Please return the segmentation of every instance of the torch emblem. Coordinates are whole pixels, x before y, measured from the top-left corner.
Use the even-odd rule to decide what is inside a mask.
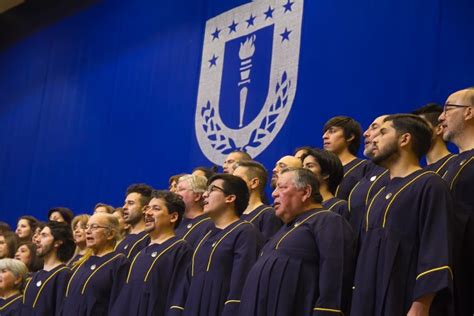
[[[200,147],[207,158],[214,163],[221,164],[229,152],[236,150],[247,151],[252,157],[256,157],[270,144],[284,124],[293,104],[296,90],[304,0],[255,0],[207,20],[204,40],[195,121],[196,136]]]

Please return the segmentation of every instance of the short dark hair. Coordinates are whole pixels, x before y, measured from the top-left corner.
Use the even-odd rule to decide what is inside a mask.
[[[178,182],[179,178],[187,174],[183,173],[178,173],[180,174],[172,175],[173,176],[169,177],[168,184],[170,187],[173,182]]]
[[[50,221],[44,226],[49,228],[53,237],[55,241],[60,241],[63,243],[58,247],[57,254],[58,259],[62,262],[67,262],[73,256],[75,249],[75,244],[71,228],[69,224],[62,222]]]
[[[0,235],[4,237],[6,245],[7,245],[8,253],[8,258],[14,258],[17,247],[19,241],[17,236],[14,232],[10,231],[5,231],[7,232],[1,232]]]
[[[312,149],[314,148],[310,146],[300,146],[302,147],[298,147],[294,150],[293,155],[296,155],[297,152],[303,150],[307,152]]]
[[[110,214],[112,214],[115,210],[115,208],[113,206],[103,203],[100,202],[98,203],[94,206],[94,211],[99,207],[103,207],[105,208],[107,213]]]
[[[7,232],[7,231],[11,231],[11,228],[9,224],[5,222],[1,221],[0,222],[0,233]]]
[[[151,195],[154,189],[150,186],[146,184],[142,183],[137,183],[139,184],[133,184],[128,187],[126,191],[126,195],[124,196],[127,196],[132,193],[136,193],[140,194],[140,201],[142,206],[148,205],[151,199]]]
[[[280,175],[289,172],[294,173],[295,177],[293,181],[296,188],[301,189],[309,185],[312,189],[310,199],[315,203],[321,203],[323,199],[320,193],[319,189],[320,185],[318,180],[315,174],[313,174],[310,170],[303,168],[286,168],[281,171]]]
[[[334,127],[339,127],[343,129],[344,136],[346,140],[352,137],[354,138],[349,143],[348,149],[351,154],[356,155],[359,149],[361,142],[362,133],[362,129],[360,123],[350,117],[346,116],[337,116],[328,120],[325,124],[323,128],[323,133],[325,133],[329,128]]]
[[[302,157],[303,161],[308,156],[314,157],[318,163],[321,169],[321,176],[323,177],[328,176],[327,183],[329,191],[334,195],[338,185],[339,185],[342,180],[344,175],[344,171],[343,166],[339,158],[333,153],[329,151],[317,148],[308,150],[310,151]]]
[[[208,181],[208,186],[214,181],[219,179],[223,180],[223,189],[225,195],[236,195],[235,204],[235,211],[236,215],[240,217],[248,206],[249,198],[249,192],[245,181],[239,177],[229,174],[220,173],[211,177]]]
[[[410,114],[393,114],[395,115],[390,115],[384,119],[384,122],[392,122],[393,126],[397,133],[397,135],[408,133],[412,136],[412,140],[411,149],[418,159],[420,159],[427,154],[431,145],[432,133],[431,129],[425,120],[420,117],[416,115]]]
[[[239,167],[243,167],[248,169],[249,177],[252,178],[258,178],[260,182],[258,189],[259,192],[261,196],[264,196],[265,192],[265,188],[268,180],[268,173],[264,166],[260,163],[256,161],[250,160],[242,160],[244,161],[240,161],[236,164],[235,168]]]
[[[25,246],[29,249],[30,253],[30,261],[27,265],[28,270],[31,272],[35,272],[42,269],[43,265],[43,259],[38,256],[36,251],[37,247],[36,246],[33,242],[28,241],[26,242],[22,242],[18,244],[17,250],[17,252],[20,247],[24,245]]]
[[[169,191],[163,190],[154,190],[152,193],[151,198],[161,199],[164,200],[166,206],[168,210],[169,214],[176,212],[178,215],[178,220],[175,222],[174,227],[178,227],[184,215],[185,208],[185,204],[182,198],[177,194]]]
[[[439,124],[439,120],[438,119],[441,114],[443,111],[443,107],[440,105],[436,103],[429,103],[413,111],[412,114],[420,116],[422,116],[434,127],[435,127]]]
[[[65,221],[69,225],[70,225],[74,216],[72,210],[66,207],[54,207],[50,209],[48,213],[48,221],[52,213],[57,212],[61,214]]]
[[[240,155],[240,160],[252,160],[252,157],[246,152],[241,150],[238,150],[230,152],[232,153],[236,153]]]
[[[215,165],[214,165],[210,167],[199,166],[193,169],[192,172],[198,171],[198,170],[203,172],[205,175],[206,179],[208,179],[212,177],[213,175],[217,173],[218,169],[219,168]]]

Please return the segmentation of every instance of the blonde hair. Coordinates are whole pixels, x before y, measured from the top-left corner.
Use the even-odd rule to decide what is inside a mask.
[[[79,222],[85,226],[87,223],[90,217],[90,215],[86,214],[81,214],[74,217],[71,223],[71,228],[74,233],[75,227]]]
[[[28,274],[28,269],[27,267],[22,261],[14,259],[8,258],[3,258],[5,259],[0,259],[0,270],[6,269],[10,271],[15,277],[16,278],[21,277],[21,281],[16,287],[18,290],[22,288],[23,284],[25,281]]]
[[[186,175],[179,178],[178,183],[185,181],[190,185],[192,191],[196,193],[203,193],[206,191],[207,187],[207,178],[202,176],[194,175]]]

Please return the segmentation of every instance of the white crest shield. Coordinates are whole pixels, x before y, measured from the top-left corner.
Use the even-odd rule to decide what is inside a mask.
[[[259,0],[235,8],[208,20],[206,24],[195,120],[196,136],[201,149],[207,158],[216,164],[221,165],[228,153],[237,150],[247,151],[254,159],[270,144],[285,123],[292,106],[296,92],[303,10],[304,0]]]

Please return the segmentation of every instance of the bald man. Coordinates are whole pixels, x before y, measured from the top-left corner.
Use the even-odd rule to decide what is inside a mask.
[[[443,139],[456,145],[459,150],[459,154],[443,176],[450,188],[454,203],[455,229],[454,244],[454,274],[455,300],[456,316],[474,315],[474,274],[472,270],[474,263],[474,197],[473,193],[474,179],[474,87],[455,92],[450,95],[439,118],[440,123],[443,128]]]
[[[287,155],[278,160],[272,172],[271,184],[271,188],[274,190],[276,187],[276,182],[277,184],[279,174],[283,169],[288,168],[300,168],[302,167],[302,163],[301,159],[294,156],[288,155]]]

